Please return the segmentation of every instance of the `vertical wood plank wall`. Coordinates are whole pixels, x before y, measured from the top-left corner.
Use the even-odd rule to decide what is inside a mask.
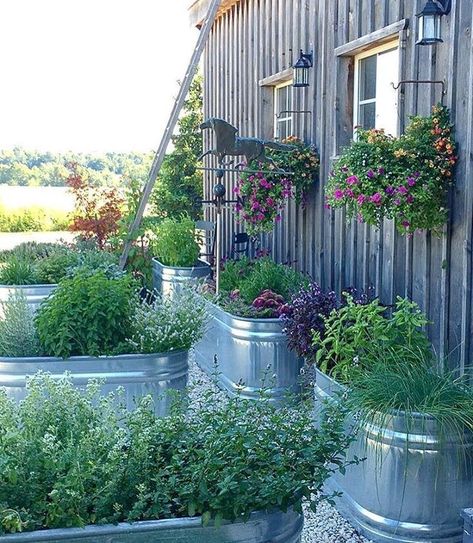
[[[306,209],[291,204],[285,214],[282,225],[276,228],[273,240],[267,240],[276,260],[288,262],[309,273],[325,288],[339,290],[348,286],[373,290],[384,303],[391,304],[397,295],[412,297],[428,314],[431,321],[429,331],[439,357],[450,353],[451,364],[463,372],[473,365],[472,336],[473,132],[473,2],[469,0],[453,0],[451,15],[442,18],[443,43],[436,47],[416,47],[416,15],[422,8],[426,0],[241,0],[216,21],[205,56],[204,116],[224,118],[239,128],[241,135],[262,137],[272,111],[267,105],[267,92],[257,84],[262,79],[290,67],[297,50],[314,48],[315,62],[309,89],[294,89],[296,109],[313,111],[310,132],[321,154],[320,182],[311,191]],[[352,107],[346,102],[346,95],[337,88],[337,78],[349,76],[338,73],[334,48],[405,18],[409,20],[409,28],[403,41],[404,55],[401,71],[402,79],[434,79],[447,81],[446,105],[451,109],[456,130],[460,158],[450,199],[450,220],[441,239],[428,233],[416,233],[410,240],[398,235],[388,220],[380,230],[345,220],[345,212],[325,210],[323,189],[336,151],[335,144],[340,111]],[[430,85],[414,86],[405,86],[402,124],[410,114],[427,114],[440,97],[437,89]],[[231,209],[226,209],[224,237],[228,253],[232,232],[242,230],[234,221]],[[211,174],[205,174],[205,195],[210,196],[214,181]],[[227,194],[231,195],[236,179],[227,177]],[[206,135],[205,146],[211,145],[211,135]],[[206,214],[211,218],[213,212],[209,209]]]

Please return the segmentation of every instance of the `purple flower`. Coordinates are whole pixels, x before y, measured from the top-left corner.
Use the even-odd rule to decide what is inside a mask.
[[[344,197],[344,193],[343,190],[339,189],[336,189],[334,192],[334,198],[337,200],[339,200],[343,198]]]
[[[353,198],[355,196],[354,192],[350,189],[346,189],[345,191],[345,195],[351,198]]]
[[[404,195],[408,193],[408,189],[404,186],[402,185],[398,187],[397,192]]]
[[[378,206],[382,204],[382,195],[378,192],[375,193],[375,194],[370,197],[370,202],[371,202]]]
[[[380,175],[384,175],[385,173],[385,169],[381,167],[382,168],[378,168],[378,172]]]
[[[359,212],[357,215],[357,222],[360,224],[362,224],[364,221],[363,217]]]
[[[403,220],[405,221],[401,221],[403,222],[401,223],[403,227],[408,228],[410,226],[410,222],[406,220]]]
[[[411,177],[408,177],[407,180],[408,185],[411,187],[415,186],[416,182],[415,178]]]
[[[417,171],[413,173],[413,176],[416,178],[420,177],[420,172]]]
[[[362,205],[364,204],[366,200],[366,196],[362,194],[358,196],[357,201],[358,205]]]
[[[351,175],[353,176],[349,176],[346,180],[346,183],[350,185],[354,185],[358,183],[358,177],[355,175]]]
[[[375,174],[372,169],[368,170],[367,174],[366,174],[369,179],[373,179],[375,176]]]
[[[277,214],[275,217],[275,221],[278,222],[280,222],[282,218],[281,219],[281,215]]]
[[[398,206],[401,205],[401,200],[399,199],[395,199],[394,201],[394,205]]]
[[[407,203],[412,204],[414,202],[414,198],[410,193],[408,196],[407,194],[406,201]]]
[[[394,194],[395,190],[396,189],[392,186],[388,186],[387,188],[386,186],[385,193],[389,195],[390,195]]]

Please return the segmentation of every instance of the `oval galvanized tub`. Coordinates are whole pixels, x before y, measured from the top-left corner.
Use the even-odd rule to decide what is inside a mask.
[[[358,465],[348,467],[344,476],[337,472],[327,484],[328,489],[344,492],[337,502],[338,509],[367,537],[375,542],[388,543],[461,543],[463,536],[461,510],[471,504],[473,497],[473,437],[472,433],[442,435],[433,419],[419,414],[408,421],[402,411],[384,419],[382,426],[375,424],[362,424],[357,437],[350,447],[347,456],[348,460],[356,456],[367,459]],[[317,400],[331,398],[335,401],[345,389],[325,375],[317,371],[315,394]]]
[[[195,266],[191,267],[172,267],[161,264],[157,259],[152,259],[153,275],[153,288],[165,296],[172,295],[179,292],[183,286],[191,285],[209,276],[211,272],[211,268],[208,263],[199,260]]]
[[[117,525],[89,526],[82,528],[56,529],[9,535],[0,537],[1,541],[7,543],[71,543],[75,542],[88,543],[229,543],[300,543],[303,524],[303,517],[291,510],[286,513],[279,512],[267,513],[253,513],[247,523],[240,522],[232,523],[224,522],[218,529],[211,524],[206,527],[201,526],[201,518],[188,518],[140,522],[132,524],[121,523]]]
[[[188,350],[171,353],[140,355],[136,354],[97,358],[84,356],[73,357],[65,359],[49,357],[11,358],[0,357],[0,387],[5,387],[8,396],[19,402],[25,397],[27,377],[35,374],[39,371],[48,372],[55,378],[60,378],[68,371],[77,387],[84,387],[90,379],[100,379],[105,381],[101,390],[104,395],[123,386],[124,392],[122,399],[128,409],[132,409],[135,404],[135,399],[150,394],[155,401],[155,412],[159,417],[167,414],[172,400],[165,393],[170,390],[182,391],[187,387],[188,365]]]
[[[210,375],[215,374],[214,357],[218,359],[219,384],[232,395],[240,393],[243,398],[258,400],[264,384],[273,403],[283,403],[288,393],[298,393],[300,389],[300,372],[303,361],[288,349],[282,322],[278,319],[253,319],[234,316],[224,311],[214,304],[208,303],[212,318],[209,326],[203,338],[195,347],[196,361],[203,370]]]
[[[16,292],[21,292],[25,295],[27,302],[34,312],[36,311],[43,300],[47,298],[57,287],[57,284],[44,284],[42,285],[0,285],[0,302],[7,301],[10,294]],[[0,316],[2,313],[2,308],[0,303]]]

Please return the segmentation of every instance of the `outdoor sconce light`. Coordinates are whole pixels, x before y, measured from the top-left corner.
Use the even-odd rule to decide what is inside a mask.
[[[293,67],[294,74],[292,86],[296,88],[309,87],[309,71],[313,66],[313,52],[307,53],[303,53],[301,48],[299,59]]]
[[[431,45],[443,42],[441,35],[441,19],[443,15],[447,15],[451,9],[451,0],[427,0],[426,4],[423,10],[417,15],[418,19],[418,38],[417,45]]]

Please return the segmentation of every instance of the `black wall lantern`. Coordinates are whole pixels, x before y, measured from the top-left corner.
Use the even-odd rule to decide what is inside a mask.
[[[447,15],[451,9],[451,0],[427,0],[426,4],[423,10],[417,15],[418,19],[418,38],[417,45],[431,45],[442,42],[441,33],[441,19],[443,15]]]
[[[301,48],[299,59],[293,67],[294,74],[293,79],[293,87],[300,88],[305,87],[309,87],[309,71],[313,66],[313,52],[307,53],[303,53]]]

